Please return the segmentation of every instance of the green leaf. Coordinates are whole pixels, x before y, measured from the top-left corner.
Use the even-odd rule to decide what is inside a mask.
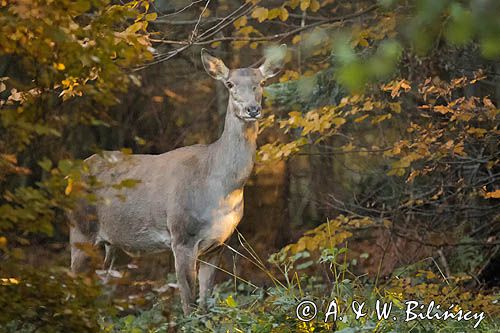
[[[453,3],[451,7],[451,17],[449,22],[446,28],[445,33],[446,38],[453,44],[462,45],[469,41],[473,35],[474,23],[472,15],[470,11],[465,9],[458,3]]]
[[[307,261],[303,263],[296,266],[296,269],[299,270],[305,269],[313,265],[314,263],[314,261],[310,260],[308,261]]]
[[[58,168],[61,172],[61,173],[65,175],[70,173],[71,170],[73,165],[72,161],[67,159],[63,159],[65,160],[60,160],[58,163]]]
[[[127,188],[131,188],[135,186],[140,183],[141,183],[141,180],[129,178],[121,181],[120,183],[112,185],[113,188],[118,189]]]
[[[48,172],[52,169],[52,165],[53,165],[52,161],[45,157],[43,160],[39,161],[38,160],[38,165],[44,170]]]

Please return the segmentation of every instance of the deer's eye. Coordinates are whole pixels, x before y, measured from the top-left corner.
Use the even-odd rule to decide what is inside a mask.
[[[228,81],[227,80],[226,85],[228,89],[232,89],[234,86],[234,84],[232,82]]]

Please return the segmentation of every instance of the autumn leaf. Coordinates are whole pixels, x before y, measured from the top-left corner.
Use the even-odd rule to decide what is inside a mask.
[[[269,10],[267,18],[270,20],[277,18],[280,14],[281,10],[281,8],[274,8]]]
[[[0,249],[5,249],[7,245],[8,241],[6,237],[2,236],[0,238]]]
[[[355,123],[359,123],[361,122],[369,116],[368,114],[361,116],[355,119],[354,120]]]
[[[281,7],[281,10],[279,14],[279,17],[281,21],[286,21],[288,19],[289,15],[289,13],[287,9],[283,7]]]
[[[377,124],[387,119],[391,119],[392,118],[392,114],[388,113],[389,114],[380,115],[376,117],[372,120],[372,124]]]
[[[331,123],[338,127],[344,124],[345,122],[346,124],[346,120],[345,119],[340,117],[336,117],[331,120]]]
[[[247,24],[247,17],[245,16],[241,16],[241,17],[234,21],[233,24],[236,29],[239,29],[243,27]]]
[[[1,154],[0,157],[8,162],[13,164],[17,164],[17,159],[16,155],[10,154]]]
[[[269,14],[269,10],[266,8],[262,7],[258,7],[254,9],[251,16],[259,21],[259,23],[261,23],[267,19]]]
[[[306,11],[309,7],[311,2],[310,0],[301,0],[300,4],[300,8],[302,11]]]
[[[500,189],[496,190],[492,192],[489,192],[485,193],[484,197],[490,199],[500,199]]]
[[[145,20],[148,21],[152,21],[156,20],[157,17],[157,13],[155,12],[151,13],[150,13],[145,16]]]
[[[434,110],[442,114],[452,113],[453,111],[452,109],[446,106],[443,106],[439,105],[434,107]]]
[[[309,7],[310,8],[312,12],[317,12],[320,8],[320,4],[318,0],[312,0]]]
[[[399,97],[401,93],[401,90],[403,90],[407,93],[410,89],[411,91],[411,86],[409,82],[406,80],[402,80],[398,81],[393,81],[388,84],[382,86],[382,90],[385,91],[389,91],[391,92],[391,96],[392,98]]]
[[[220,46],[221,45],[221,41],[217,41],[212,43],[209,45],[213,48],[216,48]]]
[[[66,70],[64,69],[66,68],[65,65],[62,63],[55,63],[54,62],[53,67],[56,69],[60,71]]]
[[[70,195],[72,191],[73,187],[73,183],[74,183],[73,179],[71,177],[67,177],[67,185],[65,189],[65,195]]]

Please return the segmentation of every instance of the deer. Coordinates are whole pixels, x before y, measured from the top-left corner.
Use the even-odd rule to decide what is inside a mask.
[[[105,250],[103,267],[112,267],[116,250],[121,250],[131,256],[138,256],[148,253],[173,252],[177,282],[179,288],[183,312],[187,316],[196,306],[196,283],[199,282],[199,307],[206,310],[208,297],[212,291],[222,245],[228,240],[243,217],[244,204],[243,195],[244,186],[252,171],[255,162],[258,119],[262,117],[262,107],[263,87],[266,80],[278,74],[283,65],[286,48],[284,43],[272,54],[267,55],[263,64],[256,68],[228,69],[222,60],[209,54],[205,49],[201,49],[201,58],[204,69],[214,79],[222,82],[229,92],[228,102],[223,132],[215,142],[207,145],[199,144],[183,147],[157,155],[139,154],[125,154],[120,151],[105,151],[91,156],[84,161],[89,166],[90,174],[103,183],[116,183],[126,179],[137,180],[135,186],[120,190],[125,192],[123,196],[118,196],[116,188],[109,186],[94,190],[101,200],[91,202],[82,199],[69,214],[70,226],[71,270],[76,273],[88,270],[90,256],[82,245],[88,244]]]

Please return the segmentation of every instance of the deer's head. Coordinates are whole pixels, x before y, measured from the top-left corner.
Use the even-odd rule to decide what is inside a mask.
[[[282,68],[286,51],[286,45],[284,44],[278,48],[269,52],[263,64],[257,68],[252,68],[228,69],[222,60],[211,55],[203,48],[201,55],[203,65],[208,74],[215,79],[223,82],[229,92],[230,97],[229,100],[233,111],[238,118],[245,121],[254,121],[260,118],[262,109],[261,104],[264,84],[266,79],[275,76]]]

